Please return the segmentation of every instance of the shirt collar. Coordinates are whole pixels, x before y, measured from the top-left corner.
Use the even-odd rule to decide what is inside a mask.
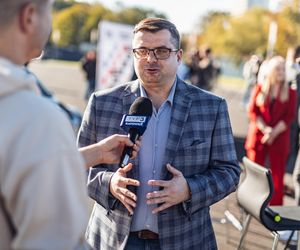
[[[174,98],[177,82],[177,77],[176,77],[171,89],[169,93],[168,97],[166,101],[167,102],[168,102],[172,107]],[[139,83],[140,87],[140,93],[141,97],[148,97],[146,90],[144,88],[141,83]]]

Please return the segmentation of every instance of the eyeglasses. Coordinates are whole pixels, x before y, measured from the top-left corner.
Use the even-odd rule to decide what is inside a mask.
[[[154,55],[157,60],[164,60],[169,58],[171,52],[177,52],[180,50],[178,49],[173,49],[162,47],[160,48],[149,49],[147,48],[136,48],[132,50],[134,54],[137,59],[143,59],[148,57],[151,51],[152,51]]]

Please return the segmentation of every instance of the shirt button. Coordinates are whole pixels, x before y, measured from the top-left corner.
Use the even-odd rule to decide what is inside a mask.
[[[150,225],[148,224],[146,224],[146,228],[150,228]]]
[[[156,143],[155,145],[156,149],[158,146]]]

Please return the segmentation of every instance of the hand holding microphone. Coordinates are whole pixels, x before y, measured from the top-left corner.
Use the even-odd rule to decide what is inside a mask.
[[[126,146],[123,151],[120,162],[120,167],[113,175],[110,182],[110,193],[122,203],[126,208],[131,215],[133,214],[133,209],[135,208],[137,199],[136,195],[127,188],[128,185],[139,186],[140,182],[131,178],[127,178],[127,174],[132,168],[132,164],[127,164],[132,154],[133,148]],[[133,143],[145,132],[148,122],[151,117],[152,113],[152,103],[149,98],[142,97],[138,97],[133,103],[130,108],[128,115],[124,115],[120,125],[127,133],[128,131],[128,136]]]
[[[119,163],[124,147],[128,146],[133,148],[132,157],[133,158],[137,156],[138,151],[140,147],[140,140],[136,141],[135,144],[125,135],[121,135],[115,134],[104,139],[94,144],[83,147],[78,149],[82,155],[85,161],[87,169],[102,163],[109,164]]]
[[[152,104],[151,100],[145,97],[138,97],[133,103],[130,108],[128,115],[124,115],[120,125],[127,133],[128,131],[128,136],[133,143],[144,133],[147,127],[148,122],[152,115]],[[133,148],[126,146],[123,151],[120,163],[120,167],[123,167],[127,165],[132,154]]]

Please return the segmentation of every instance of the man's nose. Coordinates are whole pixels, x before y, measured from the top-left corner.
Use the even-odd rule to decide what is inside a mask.
[[[153,61],[157,61],[157,59],[153,50],[150,50],[148,53],[147,57],[147,61],[152,62]]]

